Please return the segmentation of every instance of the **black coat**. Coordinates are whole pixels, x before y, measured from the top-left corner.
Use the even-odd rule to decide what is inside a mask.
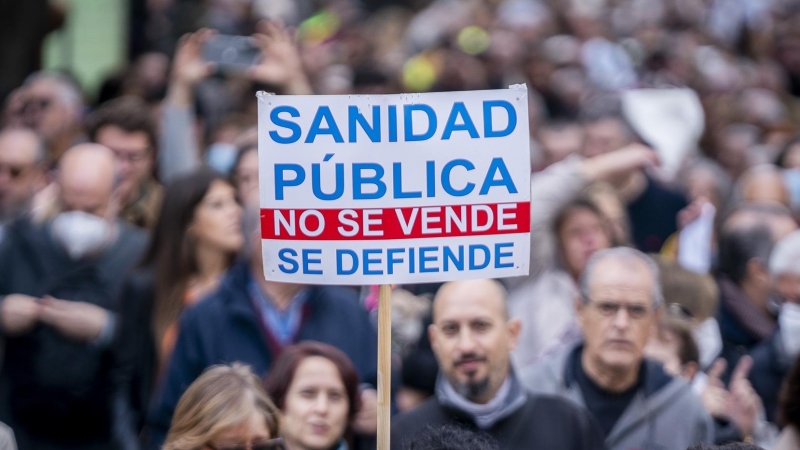
[[[114,347],[115,365],[113,373],[114,407],[114,426],[117,443],[123,449],[138,449],[139,435],[144,427],[147,410],[151,401],[156,378],[157,364],[157,355],[152,326],[152,319],[155,297],[154,274],[152,270],[143,269],[133,271],[122,288],[120,321]]]
[[[784,354],[780,332],[776,331],[771,337],[754,348],[750,354],[753,359],[753,365],[749,376],[749,380],[757,394],[762,399],[768,421],[775,423],[777,418],[778,401],[783,382],[789,371],[792,363]]]
[[[12,426],[22,449],[35,448],[40,444],[66,448],[87,448],[109,441],[111,433],[111,375],[113,364],[112,352],[93,343],[80,343],[68,339],[51,327],[40,324],[29,333],[16,337],[7,337],[0,380],[0,420]],[[99,306],[113,313],[118,312],[118,297],[125,276],[138,261],[146,242],[146,234],[141,230],[119,221],[119,237],[96,259],[83,262],[72,261],[58,243],[54,241],[49,227],[35,225],[26,220],[20,220],[9,227],[0,250],[0,295],[23,294],[39,298],[48,295],[64,300],[85,302]]]
[[[604,450],[604,440],[598,427],[588,412],[578,406],[558,397],[527,394],[527,401],[521,408],[496,424],[486,432],[497,440],[502,450],[523,450],[527,449],[558,450]],[[477,430],[476,426],[470,417],[461,411],[443,407],[435,397],[431,397],[419,406],[392,419],[391,428],[391,450],[404,450],[407,442],[428,426],[435,427],[450,423],[460,424],[470,429]]]

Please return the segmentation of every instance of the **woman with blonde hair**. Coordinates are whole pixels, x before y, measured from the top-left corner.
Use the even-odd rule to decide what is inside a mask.
[[[263,389],[260,381],[246,365],[235,363],[231,366],[223,365],[210,367],[189,386],[178,402],[163,450],[278,450],[282,448],[281,439],[277,438],[279,431],[279,411]]]

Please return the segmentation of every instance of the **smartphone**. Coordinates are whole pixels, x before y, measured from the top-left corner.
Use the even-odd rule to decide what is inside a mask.
[[[244,36],[220,35],[216,35],[207,42],[204,47],[204,59],[209,62],[215,63],[220,71],[225,72],[242,72],[247,68],[258,63],[260,56],[260,52],[259,48],[253,45],[250,37]]]

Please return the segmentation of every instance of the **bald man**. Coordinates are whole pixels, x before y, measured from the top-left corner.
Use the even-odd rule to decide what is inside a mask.
[[[67,150],[59,162],[57,178],[58,208],[54,215],[42,223],[27,219],[17,221],[7,228],[7,237],[0,246],[0,329],[6,342],[0,377],[0,420],[13,428],[20,448],[74,448],[83,449],[108,448],[111,444],[111,400],[109,392],[112,356],[109,347],[115,331],[117,300],[125,274],[139,261],[147,240],[144,232],[116,219],[112,196],[115,183],[115,156],[109,149],[95,144],[82,144]]]
[[[46,155],[43,142],[34,131],[23,128],[11,128],[0,131],[0,241],[2,237],[2,230],[6,224],[18,217],[28,210],[35,194],[45,186],[45,169]]]
[[[522,388],[513,369],[510,356],[519,336],[520,322],[509,319],[504,289],[498,282],[491,280],[472,280],[446,283],[438,291],[433,304],[433,323],[428,330],[431,344],[440,367],[440,374],[436,386],[436,394],[418,407],[393,419],[391,449],[403,449],[408,439],[416,435],[426,427],[455,423],[487,433],[497,439],[501,449],[511,450],[537,448],[552,450],[569,449],[603,449],[603,444],[599,429],[586,411],[562,399],[530,395]]]
[[[778,205],[791,208],[791,198],[782,173],[778,167],[770,164],[765,164],[753,167],[744,172],[737,185],[737,193],[743,201],[747,203],[770,204]]]

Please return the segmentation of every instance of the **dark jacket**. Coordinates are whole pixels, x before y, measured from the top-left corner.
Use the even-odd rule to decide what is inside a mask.
[[[601,434],[589,413],[565,400],[552,396],[526,394],[527,400],[517,411],[484,431],[496,439],[501,449],[508,450],[540,449],[545,450],[599,450],[605,448]],[[436,397],[431,397],[419,406],[392,419],[391,430],[391,450],[404,450],[407,442],[428,426],[437,427],[445,424],[456,423],[473,430],[478,430],[472,419],[462,411],[442,405]]]
[[[786,356],[781,337],[780,332],[776,331],[771,337],[754,348],[750,354],[753,359],[753,365],[749,375],[749,380],[756,392],[762,400],[766,413],[766,417],[769,422],[775,423],[777,418],[778,401],[780,392],[783,382],[789,371],[793,362]]]
[[[171,420],[177,402],[188,386],[209,366],[239,361],[251,365],[256,375],[265,376],[275,356],[268,343],[259,316],[249,295],[247,287],[251,277],[249,267],[241,262],[232,266],[221,282],[217,291],[184,312],[180,321],[178,339],[162,385],[158,387],[158,392],[148,422],[151,426],[153,448],[160,448]],[[357,293],[346,288],[335,286],[311,286],[306,305],[309,311],[307,318],[301,325],[296,341],[319,341],[338,347],[352,360],[362,380],[374,384],[376,380],[377,350],[377,336],[366,311],[359,303]]]
[[[107,442],[110,437],[112,355],[110,349],[91,343],[78,343],[64,337],[51,327],[39,324],[31,333],[7,339],[0,382],[0,419],[13,428],[22,448],[36,448],[37,443],[76,448]],[[49,226],[37,226],[25,219],[11,225],[0,249],[0,295],[23,294],[39,298],[47,294],[63,300],[83,301],[117,313],[119,292],[126,273],[138,262],[146,242],[145,232],[118,220],[119,236],[96,260],[73,262],[53,238]]]
[[[605,439],[607,447],[612,450],[626,450],[634,448],[650,448],[682,450],[697,444],[711,444],[714,439],[714,427],[711,419],[697,395],[683,379],[669,377],[658,362],[643,360],[644,378],[641,387]],[[525,368],[519,375],[524,386],[533,392],[558,395],[570,400],[581,406],[587,406],[570,361],[580,357],[584,346],[580,344],[555,354],[545,362]]]
[[[115,366],[112,379],[114,394],[114,427],[116,440],[120,447],[126,449],[137,449],[139,436],[143,429],[148,407],[152,400],[157,368],[157,356],[152,325],[152,319],[155,297],[154,274],[152,270],[142,269],[133,271],[124,284],[121,295],[120,320],[114,348]]]
[[[719,325],[723,346],[720,356],[727,361],[726,371],[722,378],[722,382],[728,383],[733,370],[742,356],[746,355],[765,340],[746,327],[734,312],[730,304],[747,301],[745,295],[738,286],[729,281],[723,280],[717,280],[720,287],[720,305],[716,317]]]

